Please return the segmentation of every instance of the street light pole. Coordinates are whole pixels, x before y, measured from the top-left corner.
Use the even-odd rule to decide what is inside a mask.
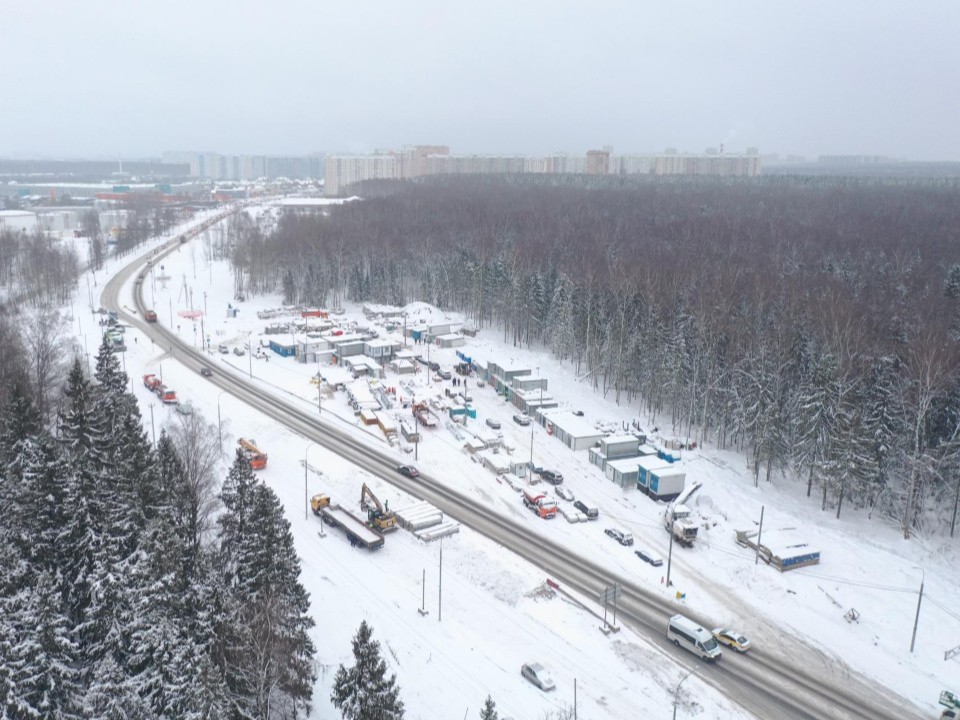
[[[222,445],[222,426],[220,404],[220,399],[223,394],[228,391],[224,390],[219,393],[217,397],[218,424],[218,440],[221,452],[221,454],[223,450]]]
[[[678,696],[680,688],[684,681],[686,681],[689,677],[695,673],[699,666],[700,665],[696,665],[678,684],[674,694],[673,713],[673,720],[676,720],[677,714]]]
[[[248,344],[247,342],[248,347],[249,367],[249,374],[251,379],[253,378],[252,371],[252,345],[251,341],[252,333],[248,333]]]
[[[305,448],[304,461],[304,487],[305,509],[305,520],[309,519],[308,518],[309,503],[308,498],[308,454],[310,448],[318,444],[314,442],[310,442]]]

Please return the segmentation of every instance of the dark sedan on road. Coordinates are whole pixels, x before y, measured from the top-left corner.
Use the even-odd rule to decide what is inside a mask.
[[[415,478],[419,477],[420,473],[414,466],[408,465],[402,465],[397,467],[397,471],[403,475],[410,478]]]

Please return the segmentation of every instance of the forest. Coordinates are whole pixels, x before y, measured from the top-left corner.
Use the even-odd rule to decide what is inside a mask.
[[[88,379],[85,362],[74,360],[51,420],[45,419],[19,383],[9,391],[0,428],[0,556],[4,570],[0,578],[0,712],[4,718],[297,718],[309,712],[315,676],[309,597],[299,581],[300,566],[282,506],[273,491],[255,479],[247,461],[238,454],[223,482],[215,475],[221,456],[216,433],[197,415],[183,416],[152,445],[144,431],[136,400],[116,356],[105,342],[97,355],[94,379]]]
[[[543,349],[574,365],[581,380],[618,403],[632,405],[660,426],[699,442],[743,451],[755,485],[781,478],[803,485],[810,500],[839,518],[846,503],[898,524],[905,535],[955,532],[960,479],[960,183],[951,179],[932,180],[774,177],[748,180],[699,178],[485,177],[370,183],[354,188],[363,200],[334,207],[329,216],[284,215],[274,231],[264,236],[248,215],[233,218],[220,250],[232,260],[237,293],[282,293],[286,301],[334,307],[345,299],[402,304],[416,299],[461,312],[476,328],[493,327],[509,343]]]

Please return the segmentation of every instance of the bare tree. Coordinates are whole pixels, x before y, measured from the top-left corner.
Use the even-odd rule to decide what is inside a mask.
[[[218,469],[222,455],[218,440],[217,426],[207,423],[198,412],[187,415],[176,413],[166,429],[183,464],[190,496],[182,499],[187,509],[193,550],[199,549],[211,527],[214,513],[218,506]]]
[[[51,389],[57,386],[65,368],[67,355],[63,350],[64,320],[56,311],[39,311],[29,320],[24,338],[31,379],[34,389],[37,410],[45,417],[50,411]]]

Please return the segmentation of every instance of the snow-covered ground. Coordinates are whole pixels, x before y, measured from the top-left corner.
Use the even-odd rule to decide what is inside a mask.
[[[527,720],[572,703],[576,678],[579,718],[670,717],[674,687],[693,665],[693,656],[666,654],[628,631],[605,637],[595,618],[545,587],[545,574],[484,538],[466,529],[443,541],[442,621],[438,598],[440,542],[424,544],[402,529],[387,536],[385,548],[373,553],[353,547],[335,530],[319,538],[319,523],[304,508],[304,456],[309,462],[307,493],[323,492],[355,512],[364,481],[394,509],[409,503],[403,493],[278,426],[169,359],[138,331],[128,330],[124,361],[150,430],[151,412],[156,431],[174,415],[138,382],[142,373],[157,373],[216,426],[219,408],[228,452],[239,436],[254,438],[270,459],[260,477],[273,487],[285,505],[303,565],[303,583],[312,596],[320,672],[315,694],[315,718],[337,718],[328,700],[337,664],[351,661],[350,640],[362,618],[369,621],[399,682],[410,718],[474,717],[488,692],[497,701],[501,716]],[[469,457],[443,420],[439,429],[423,433],[417,464],[500,513],[507,514],[673,599],[678,589],[687,596],[676,604],[747,632],[758,646],[791,651],[800,641],[841,660],[935,713],[940,689],[960,690],[960,660],[944,661],[944,651],[960,644],[959,584],[956,543],[945,539],[905,541],[894,527],[849,508],[839,522],[805,497],[804,486],[778,477],[755,488],[742,454],[708,447],[682,453],[688,479],[705,484],[693,503],[708,523],[694,549],[674,548],[671,590],[663,584],[666,566],[654,569],[604,535],[603,529],[614,524],[632,532],[638,544],[666,557],[668,537],[659,522],[664,508],[634,490],[620,490],[588,462],[587,451],[573,452],[538,426],[521,428],[510,420],[516,411],[490,388],[469,383],[478,417],[467,428],[484,428],[485,418],[497,418],[515,459],[528,460],[532,439],[534,463],[561,471],[567,488],[600,507],[601,521],[571,525],[559,518],[548,524],[522,508],[518,495]],[[255,347],[266,324],[255,312],[280,305],[278,297],[233,301],[232,273],[225,264],[209,262],[198,238],[163,262],[168,281],[144,280],[144,293],[164,324],[172,324],[185,341],[200,344],[200,326],[176,314],[192,308],[208,310],[203,325],[213,345],[241,346],[250,337]],[[616,426],[636,420],[648,430],[655,426],[633,406],[602,397],[566,363],[558,362],[544,350],[512,347],[496,329],[486,329],[459,349],[477,359],[527,367],[550,380],[549,392],[565,406],[585,412],[585,419]],[[793,527],[823,551],[821,564],[781,575],[734,542],[734,530],[753,528],[764,506],[764,531]],[[252,359],[254,381],[316,408],[317,389],[309,380],[319,369],[268,352],[269,361]],[[750,717],[694,676],[683,684],[680,715],[708,718]],[[73,329],[92,356],[99,341],[98,317],[87,311],[86,283],[82,280]],[[376,426],[360,426],[342,391],[323,399],[323,416],[383,439]],[[557,684],[556,693],[544,694],[519,677],[520,664],[534,660],[549,665]],[[452,382],[431,381],[426,372],[400,377],[387,373],[386,386],[412,385],[418,396],[439,393]],[[250,374],[251,359],[215,353],[209,359],[216,371]],[[915,653],[909,652],[919,582],[927,572]],[[460,319],[420,303],[409,308],[408,323],[419,317]],[[455,350],[431,347],[431,359],[452,370]],[[350,304],[339,320],[371,324]],[[857,623],[843,619],[851,607],[861,614]],[[420,616],[425,571],[427,616]],[[228,305],[239,306],[238,317],[228,317]],[[398,462],[412,462],[412,456],[397,452]]]

